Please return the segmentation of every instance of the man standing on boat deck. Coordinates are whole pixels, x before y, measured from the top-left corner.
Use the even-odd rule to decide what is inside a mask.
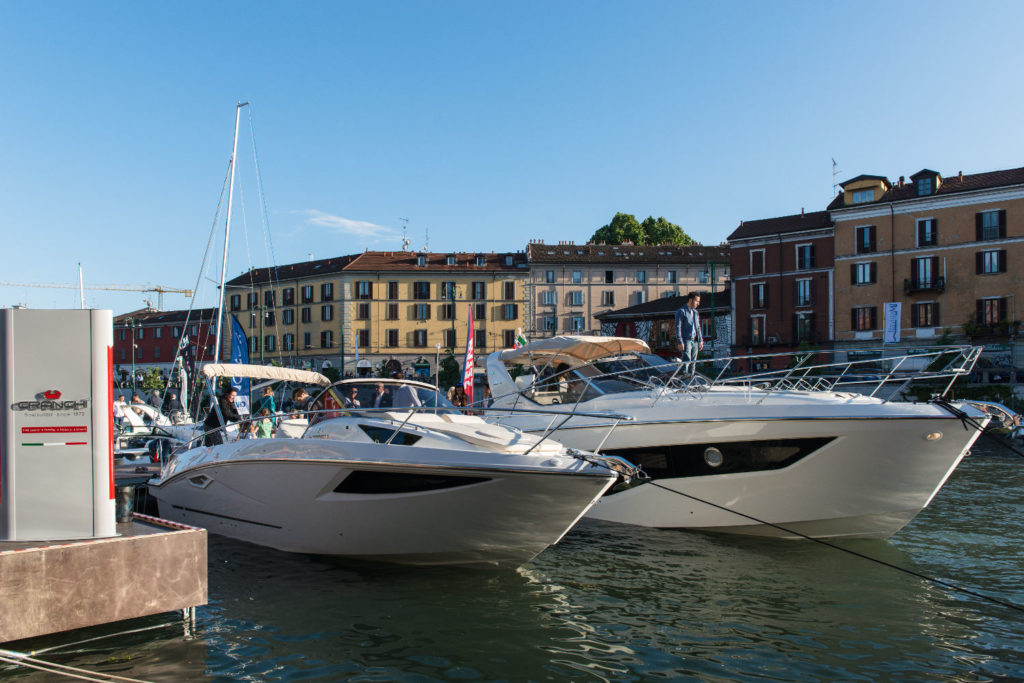
[[[148,401],[149,405],[158,410],[162,410],[163,404],[163,400],[158,390],[154,389]]]
[[[675,325],[679,349],[682,361],[686,364],[683,369],[684,374],[693,375],[698,352],[703,348],[703,341],[697,309],[700,302],[700,295],[695,292],[689,292],[685,305],[677,310],[675,314]]]

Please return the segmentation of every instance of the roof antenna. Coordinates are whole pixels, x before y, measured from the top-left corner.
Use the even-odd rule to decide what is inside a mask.
[[[429,253],[429,228],[425,228],[425,234],[424,251]]]
[[[399,218],[403,223],[402,251],[408,251],[411,243],[407,236],[407,227],[409,219],[407,218]]]
[[[837,182],[838,172],[839,174],[838,166],[836,160],[832,157],[832,167],[833,185],[833,189],[832,196],[835,197],[836,195]]]

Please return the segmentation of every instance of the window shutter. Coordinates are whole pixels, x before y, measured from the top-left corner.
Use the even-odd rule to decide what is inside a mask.
[[[857,309],[852,307],[851,312],[851,330],[857,330]]]
[[[976,252],[976,274],[982,274],[984,267],[984,252]]]
[[[816,245],[812,244],[809,249],[810,255],[810,259],[809,267],[812,268],[816,267]]]
[[[1003,273],[1007,272],[1007,250],[999,250],[998,255],[998,272]]]
[[[793,306],[799,306],[799,283],[797,280],[793,280],[792,285],[793,299],[792,297]]]
[[[793,314],[792,319],[792,343],[797,344],[799,341],[799,322],[798,324],[799,317],[797,314]]]
[[[984,301],[979,299],[980,300],[976,300],[976,322],[979,324],[984,324]]]
[[[874,330],[877,329],[877,307],[870,307],[870,329]]]
[[[851,285],[857,283],[856,274],[857,264],[851,264],[850,269],[850,281]]]
[[[1000,298],[999,301],[999,320],[1000,322],[1008,320],[1008,302],[1007,298]]]
[[[816,302],[816,291],[815,282],[812,278],[812,280],[808,280],[808,296],[809,300],[808,303],[812,306],[814,306]]]
[[[369,294],[368,298],[372,299],[373,297],[373,282],[371,281],[369,282],[368,283],[368,294]]]
[[[517,319],[518,317],[518,304],[513,304],[512,307],[513,320]]]
[[[982,241],[983,237],[982,218],[982,213],[976,213],[976,241]]]
[[[999,236],[1001,239],[1006,237],[1006,210],[999,210],[998,214]]]
[[[932,231],[932,244],[938,245],[938,219],[931,219]]]
[[[816,314],[812,312],[808,317],[808,327],[809,341],[813,343],[817,340],[816,333]]]
[[[930,274],[931,272],[931,282],[935,284],[940,276],[939,273],[939,257],[933,257],[930,257],[931,265]]]
[[[919,325],[919,304],[912,304],[910,308],[911,308],[911,327],[917,328]]]
[[[868,229],[869,237],[869,248],[870,252],[876,252],[876,227],[871,225]]]
[[[937,302],[932,304],[933,318],[933,323],[936,327],[941,325],[940,316],[940,304]]]
[[[917,221],[917,246],[924,246],[924,228],[926,224],[926,221]]]
[[[877,263],[873,262],[870,265],[870,283],[877,283]]]
[[[765,282],[763,290],[763,297],[762,308],[769,308],[769,284]]]

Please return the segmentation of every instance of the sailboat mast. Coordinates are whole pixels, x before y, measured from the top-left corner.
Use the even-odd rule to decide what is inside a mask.
[[[221,344],[226,267],[232,210],[234,181],[240,116],[241,107],[248,106],[248,102],[244,103],[238,102],[236,108],[236,118],[234,130],[233,147],[230,164],[230,174],[226,222],[223,249],[222,266],[219,290],[219,300],[217,312],[217,321],[214,362],[220,361],[221,353]]]
[[[83,277],[81,264],[79,261],[78,266],[79,281],[80,299],[80,308],[84,310],[86,306],[85,305]]]

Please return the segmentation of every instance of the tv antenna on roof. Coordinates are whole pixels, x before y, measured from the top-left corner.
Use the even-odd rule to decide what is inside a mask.
[[[407,236],[407,226],[409,219],[400,217],[399,220],[403,222],[403,227],[402,250],[407,252],[411,243]]]
[[[836,160],[832,157],[832,165],[833,187],[833,198],[836,194],[837,183],[837,179],[839,171],[838,166]]]
[[[425,252],[429,252],[429,228],[425,228],[425,235],[424,250]]]

